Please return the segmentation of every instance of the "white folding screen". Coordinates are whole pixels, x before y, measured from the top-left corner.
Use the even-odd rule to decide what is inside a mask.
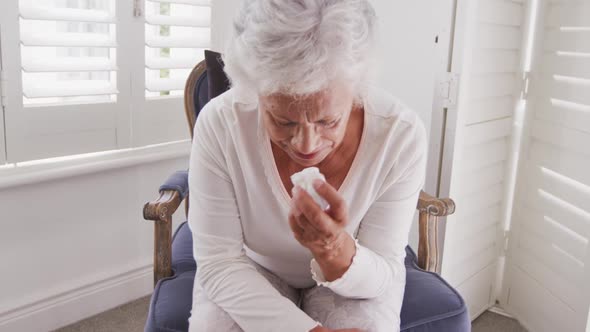
[[[450,110],[450,118],[457,122],[449,125],[455,135],[452,140],[444,143],[453,149],[452,166],[443,165],[443,186],[447,186],[450,197],[456,202],[457,208],[455,214],[447,218],[441,273],[463,296],[467,303],[472,318],[476,317],[495,303],[498,275],[501,271],[501,257],[503,253],[503,216],[507,205],[508,177],[510,166],[511,135],[514,110],[520,95],[521,64],[526,12],[525,1],[497,0],[458,0],[457,5],[457,19],[452,66],[453,73],[460,74],[459,104],[456,110]]]
[[[589,1],[541,0],[539,4],[536,44],[524,125],[525,129],[518,175],[509,253],[507,263],[505,291],[501,300],[507,309],[532,331],[583,331],[590,327],[586,326],[590,307],[590,249],[588,242],[590,235],[590,88],[590,5]]]

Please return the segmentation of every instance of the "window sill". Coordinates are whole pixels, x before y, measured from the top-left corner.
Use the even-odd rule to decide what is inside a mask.
[[[124,149],[67,157],[0,166],[0,190],[13,187],[82,175],[108,170],[135,166],[143,164],[189,156],[191,140],[184,140],[136,148]]]

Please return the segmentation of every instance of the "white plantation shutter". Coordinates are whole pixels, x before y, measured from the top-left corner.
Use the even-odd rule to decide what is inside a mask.
[[[211,36],[211,10],[209,1],[197,0],[145,0],[142,27],[144,35],[141,46],[137,45],[143,49],[145,62],[140,64],[141,66],[134,69],[134,78],[142,77],[143,85],[136,84],[132,93],[136,96],[145,96],[141,101],[134,100],[133,112],[134,122],[133,145],[137,146],[184,139],[190,137],[184,114],[183,93],[186,80],[193,67],[204,58],[204,49],[209,48]],[[164,128],[161,123],[167,123]]]
[[[4,113],[7,162],[16,162],[115,149],[128,146],[126,138],[131,129],[121,120],[125,109],[117,100],[121,94],[119,79],[124,75],[118,66],[117,51],[119,41],[117,27],[120,23],[118,16],[118,2],[113,0],[17,0],[0,2],[0,16],[2,23],[0,32],[4,102]]]
[[[90,101],[96,100],[109,101],[117,92],[115,78],[116,66],[115,53],[116,43],[114,2],[109,0],[97,1],[59,1],[19,0],[21,57],[23,94],[25,105],[35,103],[56,103],[79,100],[82,98],[67,98],[73,97],[96,96],[92,98],[84,98],[81,100]]]
[[[145,7],[146,80],[146,96],[168,95],[172,92],[180,93],[184,88],[187,77],[194,65],[203,58],[203,50],[209,47],[210,43],[211,10],[209,1],[180,1],[176,0],[166,1],[158,1],[146,0]]]
[[[583,331],[587,329],[588,314],[590,307],[590,248],[587,243],[590,238],[590,15],[590,4],[586,1],[561,1],[540,1],[537,47],[533,60],[532,82],[530,88],[525,125],[527,129],[520,166],[514,208],[507,273],[507,307],[533,331]]]
[[[456,40],[463,44],[454,52],[453,71],[461,74],[460,95],[457,113],[457,135],[454,144],[454,152],[449,194],[457,203],[456,213],[447,218],[441,274],[460,292],[466,301],[472,318],[476,317],[496,302],[497,273],[501,268],[503,222],[504,209],[507,203],[506,189],[509,185],[510,147],[513,115],[520,93],[521,62],[526,10],[524,2],[505,0],[468,0],[459,2],[459,15],[466,20],[456,32]]]
[[[183,91],[185,82],[193,66],[203,59],[203,50],[209,47],[211,11],[209,1],[185,0],[164,1],[68,0],[19,0],[15,1],[0,1],[0,58],[2,62],[2,90],[4,111],[3,124],[5,143],[1,152],[4,157],[0,161],[17,162],[132,147],[188,139],[189,135],[183,110]]]

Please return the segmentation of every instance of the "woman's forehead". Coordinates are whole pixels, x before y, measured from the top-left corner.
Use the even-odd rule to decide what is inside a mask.
[[[295,116],[300,113],[308,113],[308,116],[321,116],[334,115],[334,113],[341,113],[343,109],[347,109],[352,100],[351,90],[341,85],[336,85],[324,90],[308,95],[292,95],[277,93],[264,96],[260,96],[261,106],[275,115],[288,115]]]
[[[326,100],[309,100],[303,101],[299,100],[292,102],[285,102],[271,103],[273,106],[266,108],[266,111],[270,112],[273,116],[292,120],[307,119],[307,120],[320,119],[335,117],[345,112],[347,108],[341,107],[336,103]]]

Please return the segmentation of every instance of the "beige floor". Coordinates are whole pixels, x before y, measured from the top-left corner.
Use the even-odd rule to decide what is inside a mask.
[[[150,297],[145,297],[110,310],[63,328],[56,330],[56,332],[142,332],[144,328],[144,324],[146,320],[149,306]]]
[[[56,330],[56,332],[142,332],[146,318],[149,304],[149,297],[145,297],[81,321],[61,329]],[[515,320],[490,312],[486,312],[473,322],[472,327],[472,332],[526,332],[526,330]]]
[[[475,332],[526,332],[527,330],[517,321],[513,319],[500,315],[487,311],[476,319],[472,324],[472,331]]]

